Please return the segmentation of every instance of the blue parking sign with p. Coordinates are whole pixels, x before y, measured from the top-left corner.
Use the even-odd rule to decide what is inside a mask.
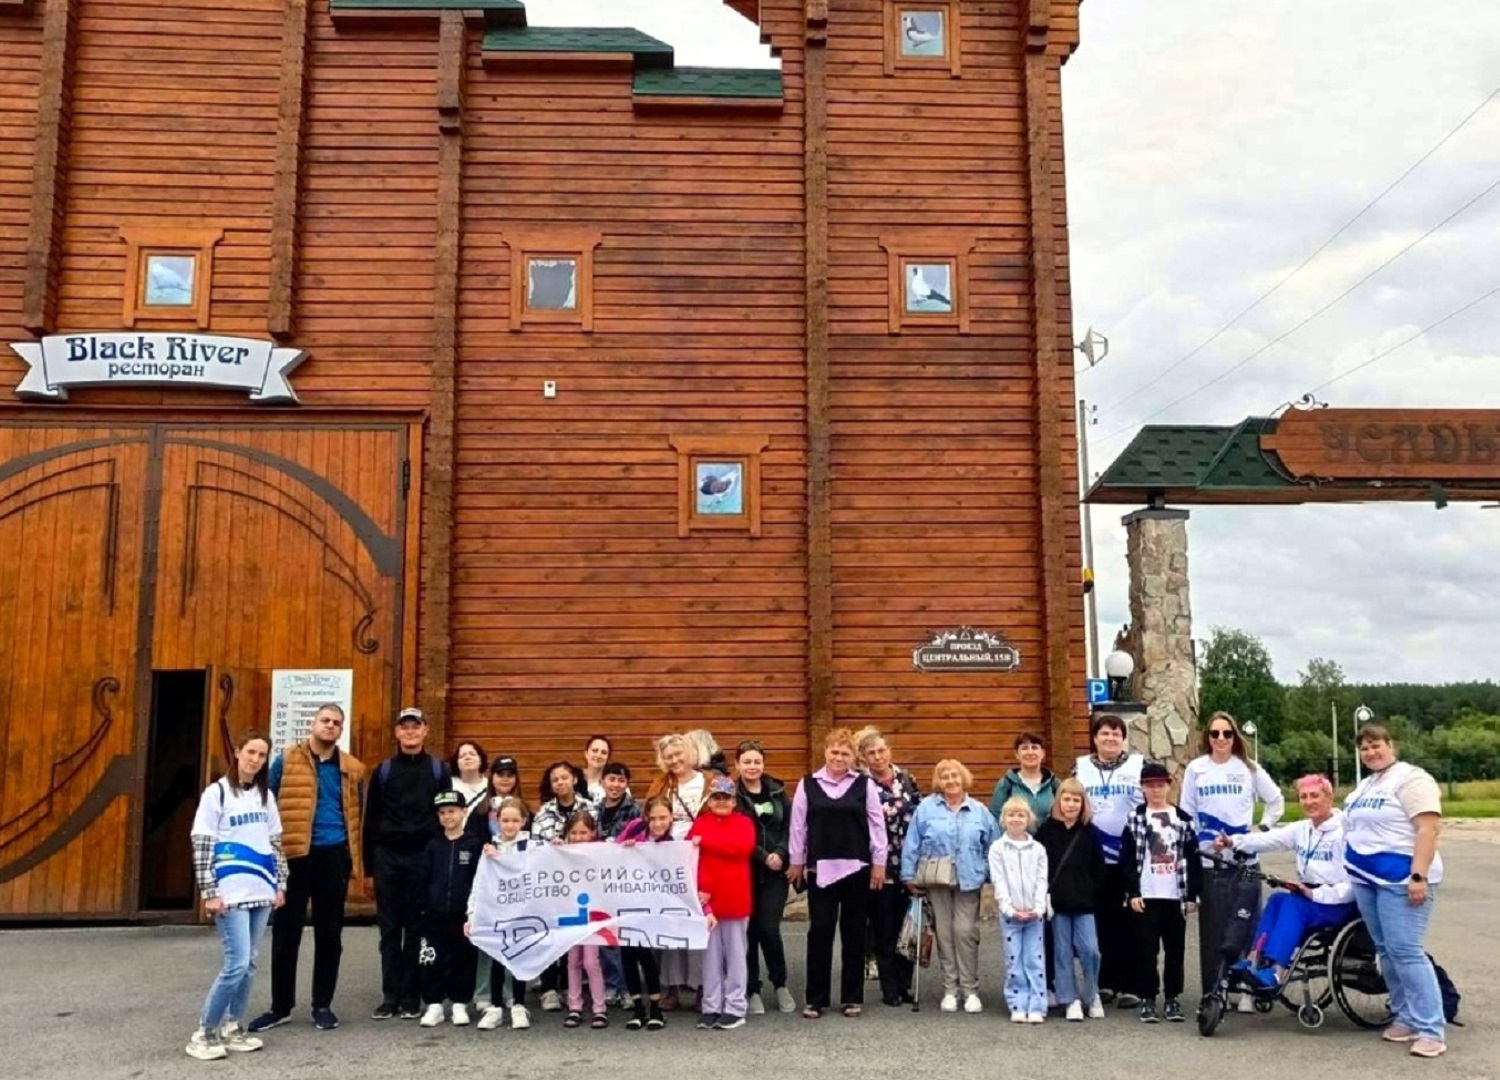
[[[1092,678],[1087,680],[1087,687],[1088,701],[1090,705],[1106,703],[1110,700],[1107,680]]]

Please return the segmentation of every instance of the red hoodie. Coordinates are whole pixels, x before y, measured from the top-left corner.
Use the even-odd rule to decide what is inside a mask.
[[[699,853],[698,889],[710,897],[704,906],[706,914],[711,912],[720,920],[749,918],[752,912],[751,858],[756,844],[756,828],[749,817],[737,810],[722,818],[707,810],[698,816],[688,834],[688,839],[700,838]]]

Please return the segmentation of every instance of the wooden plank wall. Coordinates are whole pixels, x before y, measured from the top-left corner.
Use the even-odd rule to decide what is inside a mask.
[[[877,0],[843,0],[833,6],[828,43],[835,641],[838,720],[850,724],[873,722],[889,733],[899,761],[923,764],[956,752],[987,783],[1012,761],[1011,741],[1023,727],[1045,732],[1044,655],[1038,572],[1039,497],[1035,437],[1035,346],[1030,294],[1026,132],[1018,3],[963,5],[961,79],[943,71],[883,70],[882,4]],[[888,334],[887,260],[877,241],[884,234],[921,240],[936,229],[970,234],[978,240],[969,271],[972,332],[909,328],[897,336]],[[1003,632],[1021,650],[1024,667],[1009,675],[918,673],[909,655],[928,631],[962,624]]]
[[[471,72],[465,118],[466,161],[453,607],[454,633],[451,741],[463,734],[520,757],[530,769],[551,756],[577,755],[594,729],[619,735],[617,750],[637,767],[650,763],[649,740],[668,731],[707,726],[726,745],[750,734],[768,741],[772,769],[796,775],[805,756],[804,420],[801,75],[798,53],[787,51],[785,115],[634,115],[628,71],[531,72],[509,68]],[[764,535],[677,534],[676,457],[668,437],[681,432],[764,433]],[[534,326],[513,333],[507,319],[514,291],[505,236],[519,229],[598,228],[593,333]],[[541,396],[547,378],[559,384],[555,401]]]
[[[40,3],[31,15],[0,14],[0,112],[0,342],[27,340],[21,317],[36,138],[37,105],[40,80],[44,12]],[[18,380],[23,366],[8,349],[0,348],[7,358],[0,358],[0,378],[8,379],[13,371]]]

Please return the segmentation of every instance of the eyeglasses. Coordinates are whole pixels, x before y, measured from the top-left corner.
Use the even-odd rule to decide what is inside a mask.
[[[1234,735],[1234,731],[1227,729],[1212,729],[1208,732],[1208,736],[1213,739],[1232,739]]]

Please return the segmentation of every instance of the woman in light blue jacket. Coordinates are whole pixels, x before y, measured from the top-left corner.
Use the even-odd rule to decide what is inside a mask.
[[[936,943],[945,988],[940,1008],[946,1012],[957,1012],[961,993],[965,1013],[981,1013],[982,1004],[978,994],[980,891],[988,876],[988,851],[996,835],[995,820],[984,805],[967,794],[974,780],[969,770],[958,760],[944,759],[933,768],[933,793],[920,802],[908,829],[902,853],[901,878],[913,894],[926,894],[932,902]]]

